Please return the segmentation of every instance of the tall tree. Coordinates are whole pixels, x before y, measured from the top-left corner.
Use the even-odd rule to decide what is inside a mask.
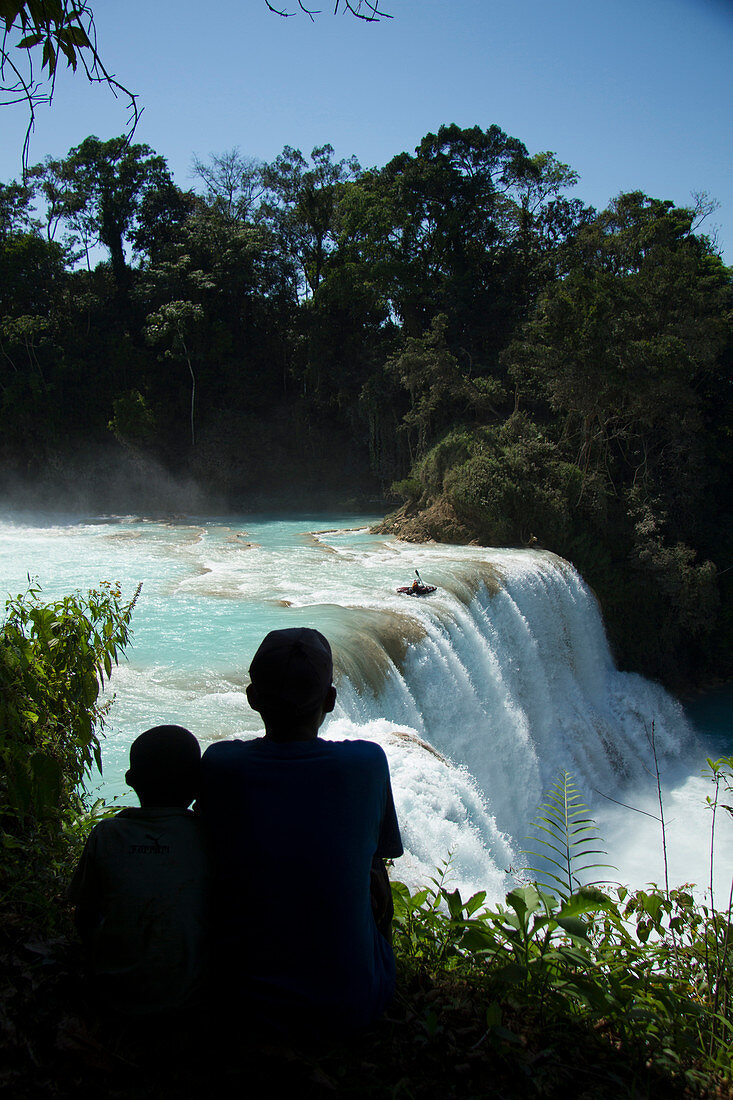
[[[133,252],[143,264],[154,264],[171,258],[176,252],[187,222],[200,208],[202,200],[191,191],[183,191],[167,176],[163,175],[154,185],[145,189],[137,210],[135,230],[132,235]]]
[[[193,166],[195,176],[204,184],[206,202],[223,216],[234,221],[246,221],[252,218],[264,190],[262,178],[262,165],[252,158],[244,157],[236,147],[220,154],[213,154],[207,163],[194,156]]]
[[[701,387],[721,369],[721,352],[728,338],[726,315],[731,302],[730,275],[704,239],[691,235],[692,212],[637,193],[622,195],[577,234],[574,247],[565,253],[565,271],[539,297],[536,309],[522,336],[506,356],[524,399],[535,408],[542,397],[562,426],[562,437],[580,469],[604,468],[615,493],[646,485],[648,493],[672,503],[674,497],[692,499],[690,480],[705,479],[705,457],[698,443],[701,425]],[[676,523],[685,518],[677,509]]]
[[[574,245],[565,249],[563,275],[546,287],[521,335],[505,356],[522,404],[538,418],[551,421],[558,453],[581,472],[574,504],[581,528],[595,512],[596,535],[619,564],[613,574],[596,573],[594,556],[580,538],[576,546],[561,547],[604,594],[611,610],[616,602],[623,611],[611,616],[636,667],[653,670],[691,667],[707,644],[717,614],[718,588],[715,562],[726,569],[733,563],[730,504],[719,488],[730,485],[731,453],[723,454],[721,428],[731,413],[730,350],[733,343],[731,275],[705,239],[692,234],[693,212],[636,192],[623,195],[578,232]],[[638,628],[640,611],[652,628],[651,634]],[[633,613],[628,608],[630,592],[638,605]]]
[[[18,231],[0,234],[0,444],[5,459],[36,451],[39,458],[45,455],[63,415],[58,389],[54,394],[54,378],[62,352],[58,346],[59,302],[63,293],[64,264],[61,248],[32,231]]]
[[[196,443],[215,433],[215,424],[227,414],[245,409],[254,416],[271,407],[283,390],[284,350],[295,294],[292,267],[265,226],[239,223],[195,196],[192,212],[182,221],[167,227],[163,246],[157,244],[137,276],[133,297],[136,307],[145,311],[147,335],[168,356],[187,364],[195,390],[192,435]],[[133,379],[133,392],[142,392],[161,427],[161,440],[173,452],[181,435],[180,375],[143,364],[143,376]]]
[[[149,316],[146,333],[151,343],[162,344],[165,356],[173,360],[180,359],[186,363],[191,380],[190,415],[190,429],[191,447],[195,447],[196,439],[195,425],[196,409],[196,372],[194,368],[195,350],[195,343],[200,332],[203,318],[203,311],[201,307],[189,301],[170,301]]]
[[[123,136],[104,141],[91,135],[60,160],[49,160],[32,170],[40,190],[46,199],[49,223],[63,223],[71,235],[70,244],[80,244],[87,256],[94,245],[99,243],[108,250],[116,284],[122,292],[127,288],[129,274],[125,248],[133,244],[140,210],[145,197],[150,191],[172,186],[165,160],[146,145],[130,145]]]
[[[355,157],[334,161],[334,148],[328,144],[312,149],[310,164],[299,150],[287,145],[273,163],[264,166],[262,173],[268,199],[262,209],[266,220],[274,229],[291,255],[296,256],[302,275],[302,291],[307,297],[316,291],[323,277],[328,257],[336,246],[338,236],[337,201],[340,185],[358,177],[362,169]]]
[[[543,212],[565,187],[572,185],[575,175],[548,153],[531,158],[523,144],[497,127],[462,129],[452,124],[424,137],[414,155],[404,153],[392,159],[382,171],[369,173],[345,195],[342,205],[343,245],[362,263],[370,265],[382,281],[394,315],[403,323],[406,336],[421,338],[439,312],[449,317],[448,339],[465,370],[498,372],[498,355],[519,320],[525,317],[532,286],[529,274],[537,260],[526,239],[536,236]]]

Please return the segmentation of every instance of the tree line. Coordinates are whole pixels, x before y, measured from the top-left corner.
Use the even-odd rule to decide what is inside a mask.
[[[547,547],[571,559],[599,593],[621,661],[670,681],[730,674],[733,661],[731,602],[731,273],[699,226],[705,203],[689,209],[636,192],[620,195],[600,212],[571,196],[577,173],[548,152],[535,154],[500,129],[450,125],[378,168],[363,169],[354,158],[337,159],[330,144],[305,154],[287,145],[273,163],[259,163],[234,150],[194,162],[197,190],[177,187],[162,156],[143,144],[89,137],[62,158],[49,158],[29,170],[26,181],[0,184],[0,463],[4,472],[34,478],[95,447],[152,458],[241,507],[254,500],[344,499],[394,492],[404,505],[391,524],[404,535]]]

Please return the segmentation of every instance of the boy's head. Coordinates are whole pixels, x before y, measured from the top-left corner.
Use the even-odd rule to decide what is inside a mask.
[[[251,683],[246,692],[251,706],[262,714],[269,734],[271,725],[284,729],[290,724],[295,738],[299,738],[306,727],[311,728],[314,736],[326,713],[332,710],[335,702],[335,690],[332,685],[333,667],[331,648],[326,638],[316,629],[302,627],[270,631],[266,636],[255,654],[249,669]]]
[[[201,754],[199,743],[192,733],[183,727],[175,725],[161,725],[149,729],[136,738],[130,749],[130,767],[125,776],[126,782],[134,789],[140,800],[141,805],[147,807],[188,807],[197,795]]]

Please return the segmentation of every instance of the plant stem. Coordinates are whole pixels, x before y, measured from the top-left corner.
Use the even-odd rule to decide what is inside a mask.
[[[661,778],[655,740],[655,722],[652,718],[651,726],[651,730],[648,736],[653,756],[658,798],[658,802],[660,810],[660,818],[662,838],[665,887],[665,892],[668,902],[670,896],[669,885],[668,858],[666,836],[666,826],[664,814],[663,799],[661,784]]]

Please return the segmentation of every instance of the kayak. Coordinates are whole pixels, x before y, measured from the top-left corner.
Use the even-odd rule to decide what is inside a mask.
[[[402,586],[397,589],[398,593],[417,597],[429,595],[433,593],[437,590],[437,586],[433,585],[421,585],[417,587],[409,586]]]

